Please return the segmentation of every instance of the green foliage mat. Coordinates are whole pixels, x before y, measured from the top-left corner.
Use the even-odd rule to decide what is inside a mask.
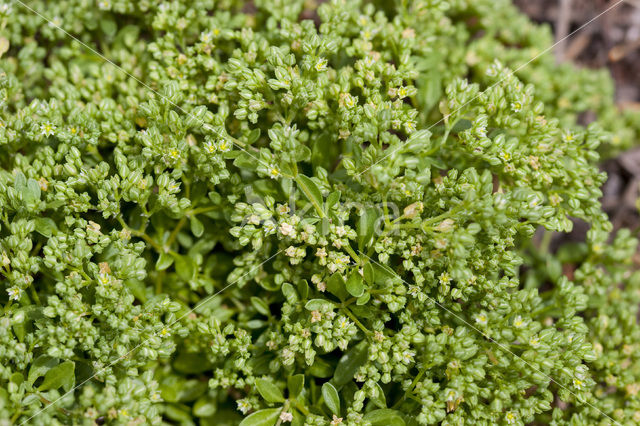
[[[636,319],[640,277],[630,264],[637,244],[627,229],[610,236],[612,228],[598,202],[605,177],[597,168],[601,157],[617,154],[638,139],[639,116],[615,110],[612,84],[606,73],[556,64],[548,51],[553,42],[549,29],[532,24],[505,0],[330,1],[319,5],[313,0],[184,0],[164,1],[99,0],[15,1],[0,5],[0,319],[0,424],[110,424],[293,425],[560,424],[584,425],[640,423],[640,333]],[[590,225],[585,241],[550,250],[551,232],[570,232],[574,218]],[[589,110],[599,121],[581,127],[578,119]]]

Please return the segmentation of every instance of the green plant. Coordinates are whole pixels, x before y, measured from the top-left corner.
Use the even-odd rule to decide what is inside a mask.
[[[0,418],[21,424],[163,423],[268,425],[513,424],[633,424],[640,421],[640,331],[636,322],[640,277],[630,264],[637,243],[625,229],[610,242],[611,225],[597,202],[605,176],[597,168],[601,154],[612,155],[637,139],[638,116],[620,117],[611,101],[612,85],[604,73],[556,65],[548,54],[520,67],[553,42],[548,29],[532,24],[505,0],[342,1],[282,0],[109,1],[10,2],[0,7],[0,220],[0,281],[5,288],[0,331]],[[570,232],[573,217],[591,225],[585,242],[550,249],[551,232]],[[595,111],[601,120],[584,127],[577,122],[580,112]]]

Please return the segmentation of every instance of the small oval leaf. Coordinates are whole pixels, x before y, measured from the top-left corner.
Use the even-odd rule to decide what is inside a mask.
[[[395,410],[389,409],[377,409],[379,410],[374,410],[368,413],[364,416],[364,420],[370,422],[372,426],[405,426],[405,423],[400,412]]]
[[[270,409],[264,409],[256,412],[252,414],[247,417],[241,422],[239,426],[274,426],[277,421],[279,416],[282,409],[280,408],[274,408]]]
[[[48,370],[44,378],[43,382],[38,389],[41,391],[55,389],[62,387],[65,391],[69,391],[73,386],[75,382],[75,376],[74,372],[75,368],[75,363],[72,361],[66,361]]]
[[[284,397],[280,389],[272,382],[266,379],[261,378],[256,380],[255,384],[258,391],[263,398],[268,402],[273,403],[282,402],[284,401]]]
[[[296,398],[303,391],[305,379],[304,374],[298,374],[288,377],[288,382],[289,398]]]
[[[355,269],[350,275],[346,282],[346,289],[351,295],[355,297],[359,297],[363,295],[365,288],[364,284],[363,279],[358,270],[359,269]]]
[[[339,395],[336,389],[330,382],[325,382],[322,387],[322,395],[325,403],[330,410],[334,414],[339,415],[340,411],[340,402]]]

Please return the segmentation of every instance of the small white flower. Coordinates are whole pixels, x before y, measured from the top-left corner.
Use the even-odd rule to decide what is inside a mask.
[[[405,350],[402,354],[403,360],[406,363],[412,362],[416,354],[414,351]]]
[[[343,93],[341,96],[344,105],[348,108],[352,108],[356,106],[358,101],[357,98],[348,93]]]
[[[216,150],[216,145],[209,141],[204,144],[205,149],[210,153],[214,153]]]
[[[268,174],[270,178],[275,179],[279,177],[280,177],[281,174],[280,171],[277,166],[273,165],[270,165],[268,170]]]
[[[260,223],[260,218],[258,215],[254,214],[250,215],[247,221],[250,224],[255,225],[259,225]]]
[[[15,286],[8,289],[7,292],[9,296],[9,299],[17,301],[19,300],[21,296],[23,291],[21,288]]]
[[[375,60],[372,56],[368,56],[364,59],[364,63],[366,67],[370,67],[375,64]]]
[[[327,59],[323,58],[319,58],[314,66],[315,70],[319,72],[325,71],[327,68],[327,63],[328,63]]]
[[[218,142],[218,149],[223,152],[226,152],[230,150],[232,146],[232,144],[228,141],[223,139]]]
[[[210,43],[212,41],[213,37],[213,33],[210,31],[206,32],[203,32],[200,37],[200,41],[206,44]]]
[[[41,124],[40,129],[42,135],[45,136],[50,136],[54,134],[56,129],[56,126],[49,122],[48,122]]]
[[[529,341],[529,343],[532,347],[536,348],[540,346],[540,342],[538,337],[536,336],[532,336]]]
[[[447,272],[444,272],[440,274],[439,278],[439,282],[444,285],[447,285],[452,280]]]
[[[100,284],[105,285],[109,284],[109,283],[111,279],[109,274],[107,273],[100,273],[98,276],[98,280]]]
[[[237,404],[238,408],[242,413],[242,414],[246,414],[250,411],[252,407],[248,400],[246,399],[239,399],[241,400],[237,400]]]
[[[522,111],[523,107],[522,103],[518,101],[511,103],[511,107],[512,111],[517,112],[515,113]]]
[[[526,324],[526,323],[520,315],[519,315],[515,317],[513,322],[513,326],[517,328],[521,328],[525,326]]]
[[[98,5],[99,9],[103,10],[107,10],[111,9],[111,4],[110,0],[100,0],[99,2],[98,0]]]
[[[282,411],[279,417],[282,422],[290,422],[293,420],[293,416],[292,413],[284,411]]]
[[[412,120],[410,120],[404,123],[405,130],[407,133],[411,133],[415,131],[416,129],[416,122]]]
[[[567,143],[572,142],[575,140],[575,137],[572,132],[568,131],[569,132],[565,132],[562,137],[563,141]]]
[[[48,25],[53,28],[57,28],[62,26],[63,23],[62,18],[58,17],[60,16],[55,16],[49,21]]]
[[[509,424],[515,424],[517,420],[517,414],[512,411],[510,411],[505,414],[505,419],[508,425]]]
[[[290,246],[285,250],[285,254],[289,257],[296,257],[297,252],[296,247],[292,246]]]
[[[330,426],[335,426],[342,423],[343,418],[339,417],[336,416],[338,415],[333,414],[333,418],[330,424],[332,425]]]
[[[343,329],[347,328],[352,324],[345,318],[341,318],[339,322],[339,325],[341,329]]]
[[[280,225],[279,229],[281,234],[285,236],[292,236],[292,238],[295,234],[295,228],[290,224],[286,222],[284,222]]]
[[[476,324],[477,323],[481,325],[486,325],[488,321],[487,315],[483,313],[480,314],[475,317]]]

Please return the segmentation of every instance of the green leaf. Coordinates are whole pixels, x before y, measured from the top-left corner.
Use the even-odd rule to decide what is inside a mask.
[[[240,169],[255,170],[259,164],[255,159],[255,157],[243,151],[239,153],[239,154],[234,160],[233,165]],[[229,151],[232,152],[234,151]]]
[[[331,377],[334,369],[333,366],[323,359],[316,356],[315,360],[313,365],[307,369],[308,373],[315,377],[322,378],[326,378]]]
[[[41,391],[53,389],[57,389],[61,387],[67,392],[74,386],[75,380],[75,376],[74,372],[75,368],[75,363],[72,361],[66,361],[48,370],[44,378],[43,382],[38,389]]]
[[[307,299],[309,292],[309,286],[307,281],[305,280],[299,280],[297,284],[297,289],[299,294],[302,299]]]
[[[174,254],[175,264],[175,268],[176,272],[180,278],[186,281],[190,281],[195,277],[196,271],[196,266],[194,260],[185,256],[182,256],[178,254]]]
[[[182,351],[176,356],[172,364],[173,368],[180,373],[191,374],[199,374],[213,367],[212,365],[204,353],[192,353]]]
[[[33,361],[30,368],[28,373],[27,382],[31,385],[40,377],[44,375],[48,371],[60,362],[56,358],[49,356],[45,355],[41,355]]]
[[[260,128],[255,128],[248,134],[246,139],[248,144],[251,144],[258,140],[258,139],[260,136],[261,132]]]
[[[40,200],[41,190],[39,184],[35,179],[29,178],[22,190],[23,198],[25,204],[31,204],[35,202]]]
[[[364,251],[370,244],[375,231],[376,223],[380,216],[380,211],[375,208],[371,207],[364,210],[361,214],[357,223],[358,245],[360,251]]]
[[[131,48],[135,42],[139,39],[140,28],[135,25],[127,25],[119,31],[118,38],[122,38],[125,45]]]
[[[322,395],[325,403],[330,410],[334,414],[339,415],[340,411],[340,402],[339,395],[336,389],[330,382],[327,382],[322,385]]]
[[[214,398],[207,395],[203,395],[194,403],[193,410],[193,414],[197,417],[207,417],[213,415],[217,410],[217,404]]]
[[[50,218],[40,217],[35,219],[35,230],[42,235],[48,238],[58,231],[58,229],[55,221]]]
[[[341,196],[341,192],[339,191],[333,191],[327,198],[325,204],[325,211],[327,212],[337,205],[339,201]]]
[[[430,131],[426,129],[413,132],[403,146],[404,152],[413,152],[417,153],[428,147],[431,135]]]
[[[11,375],[10,380],[11,382],[16,384],[19,385],[24,382],[24,377],[22,373],[20,372],[15,372]]]
[[[312,203],[316,208],[320,208],[323,204],[323,199],[322,194],[319,188],[314,181],[310,178],[304,175],[298,175],[296,179],[302,191],[305,195]]]
[[[282,402],[284,401],[284,397],[280,389],[272,382],[266,379],[260,378],[255,381],[257,390],[264,399],[268,402],[273,403]]]
[[[347,351],[345,355],[342,356],[337,365],[334,372],[333,381],[337,386],[341,386],[352,380],[360,366],[364,365],[368,358],[368,346],[366,341],[362,341]]]
[[[365,275],[366,277],[369,273],[374,283],[382,287],[387,287],[396,284],[402,283],[402,279],[390,267],[386,266],[376,263],[372,263],[365,265]],[[367,265],[370,265],[370,271],[368,271]]]
[[[365,293],[357,299],[356,304],[358,306],[366,305],[370,299],[371,296],[370,293]]]
[[[191,231],[195,237],[200,237],[203,235],[204,231],[204,226],[200,220],[194,215],[190,217],[190,223]]]
[[[370,422],[372,426],[405,426],[405,423],[400,412],[395,410],[389,409],[378,409],[368,413],[364,416],[364,420]]]
[[[379,383],[375,383],[374,387],[376,387],[378,392],[376,397],[375,398],[371,398],[371,401],[380,408],[387,408],[386,401],[386,397],[384,392]]]
[[[288,382],[289,398],[296,398],[302,391],[304,387],[305,378],[304,374],[296,374],[298,375],[288,376]]]
[[[456,122],[456,124],[452,127],[451,132],[455,134],[462,132],[469,129],[473,126],[473,123],[469,120],[465,119],[461,119]]]
[[[329,301],[325,299],[310,299],[305,305],[305,309],[309,310],[310,311],[315,311],[332,310],[334,305]]]
[[[311,149],[304,145],[299,145],[295,150],[295,160],[298,162],[303,162],[308,161],[311,157],[312,153]]]
[[[290,283],[283,283],[281,289],[282,292],[288,302],[293,304],[294,303],[298,301],[298,296],[295,289],[294,288]]]
[[[350,294],[355,297],[359,297],[363,295],[365,288],[362,276],[360,274],[357,268],[352,271],[352,272],[346,282],[346,288],[349,293]]]
[[[342,302],[348,298],[349,294],[346,289],[345,283],[341,275],[336,273],[331,275],[326,281],[327,289],[330,293],[338,297]]]
[[[191,379],[186,381],[179,387],[178,398],[178,402],[187,402],[194,401],[205,393],[208,387],[207,382],[203,382],[199,380],[195,379]]]
[[[100,19],[99,22],[100,22],[100,26],[103,32],[110,37],[114,36],[117,32],[118,26],[114,20],[110,19]]]
[[[435,69],[431,72],[423,73],[420,75],[425,77],[418,80],[418,93],[417,95],[420,102],[421,108],[423,111],[427,111],[434,107],[442,96],[443,89],[442,88],[442,77],[439,70]]]
[[[255,309],[260,313],[266,316],[270,316],[270,310],[267,304],[261,299],[257,297],[251,297],[251,302]]]
[[[171,255],[167,253],[161,253],[156,263],[156,270],[159,271],[165,270],[170,266],[172,265],[174,261],[174,257]]]
[[[274,408],[270,409],[264,409],[256,412],[252,414],[247,417],[241,422],[239,426],[274,426],[277,421],[280,414],[282,410],[281,408]]]

